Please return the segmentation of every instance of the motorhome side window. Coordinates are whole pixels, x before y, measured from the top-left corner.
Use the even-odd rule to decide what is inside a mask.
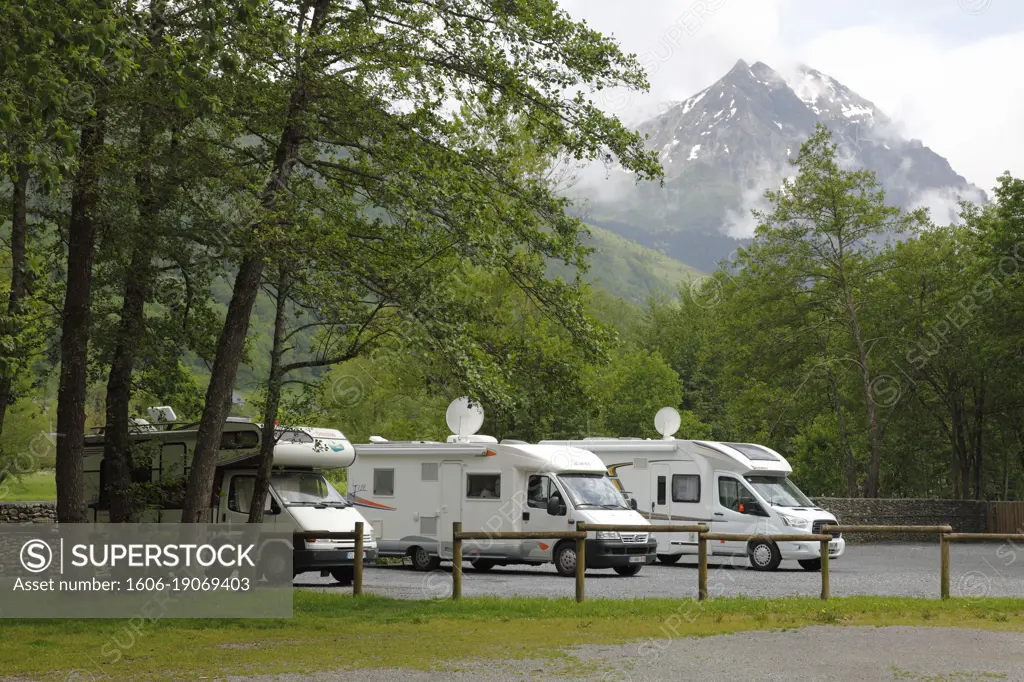
[[[700,479],[699,475],[681,474],[675,474],[672,478],[672,498],[673,502],[687,502],[691,503],[700,501],[701,494]]]
[[[373,494],[376,496],[394,496],[394,469],[374,469],[373,476]]]
[[[657,476],[657,505],[666,505],[666,476]]]
[[[259,435],[253,431],[226,431],[222,433],[220,448],[221,450],[242,449],[247,449],[259,446]]]
[[[733,478],[724,477],[719,479],[719,500],[722,506],[739,512],[741,504],[747,505],[756,504],[757,500],[738,480]]]
[[[466,494],[467,498],[479,498],[483,499],[500,497],[500,474],[467,474],[467,483]]]
[[[534,475],[529,477],[528,484],[528,506],[533,508],[546,509],[550,497],[552,492],[552,481],[546,476]]]

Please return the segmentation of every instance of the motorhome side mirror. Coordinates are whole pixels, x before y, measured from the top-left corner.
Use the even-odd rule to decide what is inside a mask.
[[[560,515],[560,510],[562,506],[560,498],[556,496],[552,496],[548,498],[547,505],[547,512],[549,515],[556,516]]]
[[[273,516],[281,513],[281,508],[277,501],[271,498],[270,512]]]
[[[632,510],[637,510],[638,506],[637,502],[635,498],[631,498],[630,501],[630,506]]]

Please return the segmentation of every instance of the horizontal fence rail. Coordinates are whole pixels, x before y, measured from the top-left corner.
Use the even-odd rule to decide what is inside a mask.
[[[651,534],[685,532],[698,533],[698,601],[708,599],[708,543],[714,541],[750,542],[763,539],[775,542],[818,542],[821,563],[821,599],[830,599],[830,564],[828,548],[835,534],[905,534],[938,535],[940,542],[940,595],[942,599],[949,599],[950,567],[949,542],[1024,542],[1024,533],[953,533],[950,525],[909,526],[877,525],[824,525],[817,534],[805,533],[711,533],[707,524],[667,525],[640,525],[594,524],[578,523],[576,531],[526,532],[489,532],[483,531],[463,532],[461,523],[457,522],[453,524],[453,599],[460,599],[462,595],[462,544],[464,540],[487,539],[537,539],[574,540],[576,544],[576,602],[585,601],[584,578],[586,565],[585,542],[588,532],[645,532]],[[310,533],[310,537],[352,537],[354,533],[324,534]]]
[[[853,534],[860,533],[871,534],[938,534],[940,543],[940,599],[949,599],[950,569],[950,558],[947,537],[953,531],[950,525],[910,526],[864,525],[858,526],[833,525],[823,525],[821,529],[822,533],[840,533]]]
[[[352,584],[353,596],[362,595],[364,559],[364,522],[355,522],[354,531],[346,532],[324,531],[293,531],[293,550],[308,540],[322,540],[349,539],[354,540],[353,557],[353,577]]]

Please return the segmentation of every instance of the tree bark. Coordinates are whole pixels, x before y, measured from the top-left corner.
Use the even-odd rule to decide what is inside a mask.
[[[844,459],[846,478],[847,496],[852,497],[858,497],[857,475],[855,461],[846,426],[845,417],[842,409],[838,384],[830,366],[827,371],[832,393],[833,403],[837,416],[841,439],[844,449]]]
[[[62,317],[61,350],[61,365],[58,391],[56,457],[57,520],[62,523],[86,521],[83,482],[83,453],[85,430],[85,403],[87,383],[86,375],[90,319],[90,305],[95,236],[95,217],[101,160],[105,140],[106,116],[101,106],[96,117],[84,124],[81,133],[79,168],[73,181],[68,238],[67,285]]]
[[[18,330],[18,316],[20,315],[22,302],[27,293],[27,190],[29,179],[29,165],[20,161],[16,165],[13,179],[11,241],[11,279],[7,310],[7,317],[2,331],[4,335],[16,335]],[[6,411],[11,398],[12,388],[16,362],[16,351],[6,354],[0,373],[0,434],[2,432]]]
[[[224,423],[230,409],[230,401],[253,306],[261,282],[265,264],[257,228],[256,240],[242,261],[218,345],[197,437],[186,493],[182,517],[184,523],[200,523],[206,518],[214,482],[217,455]],[[305,135],[304,117],[309,103],[310,93],[300,56],[295,89],[291,93],[287,117],[275,154],[270,179],[263,194],[262,206],[270,213],[276,208],[280,194],[287,189],[290,176],[298,157],[299,147]],[[322,31],[332,0],[316,0],[308,34],[315,36]]]
[[[983,500],[984,429],[985,403],[986,389],[984,377],[982,378],[980,386],[974,397],[974,417],[973,436],[974,454],[973,458],[974,474],[974,500]]]
[[[878,496],[880,475],[881,455],[881,447],[876,407],[872,393],[872,380],[869,367],[867,350],[862,338],[849,284],[844,281],[845,306],[847,311],[849,327],[858,356],[858,361],[868,416],[869,422],[869,436],[871,455],[867,477],[864,487],[864,497],[871,498]]]
[[[267,387],[267,397],[264,411],[260,457],[248,522],[253,523],[262,523],[266,498],[269,493],[270,475],[273,464],[273,457],[276,440],[275,428],[279,409],[283,375],[282,364],[286,332],[285,322],[290,279],[286,266],[282,265],[277,286],[277,295],[273,342],[271,353],[270,372]]]

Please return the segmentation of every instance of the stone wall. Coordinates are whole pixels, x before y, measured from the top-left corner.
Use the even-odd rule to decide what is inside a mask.
[[[812,498],[816,504],[836,515],[843,525],[950,525],[955,532],[973,533],[987,531],[987,503],[983,501],[963,500],[853,498]],[[850,534],[845,537],[848,543],[891,540],[927,542],[938,542],[937,535],[880,535]]]
[[[0,523],[25,523],[29,522],[44,523],[52,523],[56,521],[56,502],[7,502],[0,504]]]

